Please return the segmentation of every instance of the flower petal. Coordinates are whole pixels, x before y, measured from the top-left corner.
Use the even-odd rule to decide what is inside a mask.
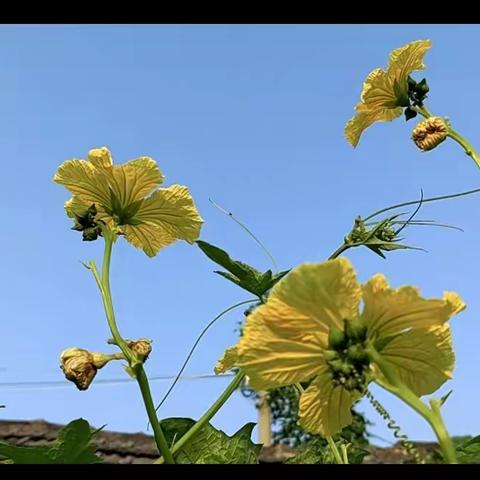
[[[361,395],[357,392],[351,392],[340,386],[334,386],[331,375],[326,365],[317,377],[301,396],[299,407],[299,423],[306,431],[324,436],[333,436],[347,426],[352,423],[351,408],[354,403]]]
[[[54,181],[64,186],[73,194],[77,196],[77,200],[90,207],[92,204],[109,205],[110,201],[110,197],[109,186],[107,182],[103,181],[103,176],[98,174],[99,170],[91,163],[83,160],[74,159],[63,162],[60,166],[54,176]]]
[[[149,157],[140,157],[122,165],[114,166],[111,173],[111,183],[112,189],[122,208],[124,209],[135,202],[143,199],[163,182],[164,176],[160,171],[155,160]]]
[[[268,309],[278,308],[283,311],[270,315],[262,314],[265,322],[272,330],[282,331],[287,335],[303,334],[310,331],[322,335],[328,334],[329,330],[332,326],[343,330],[343,319],[354,319],[358,313],[358,309],[361,296],[361,288],[357,281],[355,271],[350,261],[346,257],[319,263],[306,263],[294,269],[273,288],[267,303],[273,305]],[[260,315],[264,306],[254,311],[251,315]]]
[[[387,72],[389,76],[393,76],[399,80],[406,82],[409,75],[416,70],[421,70],[425,68],[423,61],[426,51],[431,48],[432,44],[430,40],[418,40],[413,42],[409,43],[402,47],[396,49],[392,51],[389,57],[389,63]]]
[[[402,382],[412,390],[418,396],[430,394],[437,390],[444,382],[451,378],[455,360],[449,324],[432,327],[427,330],[410,330],[394,338],[380,353],[383,358],[393,365]]]
[[[379,68],[372,71],[367,77],[363,85],[363,89],[361,95],[361,103],[356,106],[357,111],[370,112],[378,115],[388,109],[396,109],[398,106],[396,93],[394,89],[394,77],[389,75],[382,69]]]
[[[192,243],[198,238],[203,221],[197,210],[187,187],[178,185],[174,185],[167,188],[158,189],[144,201],[128,225],[123,225],[122,229],[127,240],[135,246],[144,250],[147,255],[151,257],[156,255],[160,249],[179,239]]]
[[[257,390],[265,390],[308,380],[317,374],[322,361],[324,347],[315,336],[307,335],[293,339],[282,337],[268,327],[264,321],[264,315],[269,315],[268,303],[261,313],[256,315],[258,309],[250,314],[247,318],[243,334],[237,346],[238,358],[236,365],[241,368],[249,377],[250,384]],[[282,317],[277,317],[276,321],[282,321]]]
[[[222,357],[218,361],[214,369],[215,374],[220,374],[224,373],[234,367],[235,367],[238,361],[238,354],[237,347],[233,346],[226,349]]]
[[[107,147],[102,147],[98,148],[92,149],[88,152],[88,161],[96,168],[108,168],[112,166],[113,162],[111,154]]]
[[[377,273],[363,287],[364,310],[362,316],[368,326],[369,332],[373,335],[382,336],[394,334],[410,328],[415,329],[421,328],[426,329],[434,325],[440,325],[465,308],[465,305],[458,295],[452,292],[446,292],[443,299],[425,299],[421,297],[418,289],[408,286],[397,289],[391,289],[385,277]]]

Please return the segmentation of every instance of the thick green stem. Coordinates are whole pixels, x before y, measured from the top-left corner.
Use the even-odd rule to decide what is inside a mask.
[[[187,433],[176,442],[171,451],[174,455],[182,448],[208,423],[230,397],[238,388],[245,377],[244,373],[240,371],[235,376],[233,380],[219,397]],[[164,463],[163,458],[159,458],[155,463]]]
[[[430,424],[436,435],[447,463],[454,464],[458,464],[454,445],[445,427],[439,408],[430,408],[426,405],[401,381],[396,372],[387,361],[382,358],[374,348],[370,346],[366,350],[372,362],[374,362],[384,375],[388,383],[382,382],[377,382],[380,386],[395,395],[407,404],[423,417]]]
[[[112,249],[115,239],[114,235],[104,230],[105,247],[102,271],[102,277],[99,276],[95,263],[92,261],[89,265],[93,273],[101,294],[109,327],[115,343],[119,347],[133,372],[139,385],[142,396],[149,420],[154,431],[154,436],[159,452],[165,459],[165,463],[175,463],[155,412],[155,407],[152,399],[147,376],[146,375],[142,363],[130,349],[121,335],[116,324],[110,288],[110,266]]]

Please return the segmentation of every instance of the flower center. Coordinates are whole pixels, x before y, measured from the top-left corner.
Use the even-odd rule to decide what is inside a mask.
[[[363,393],[368,382],[367,376],[370,362],[368,356],[365,351],[365,344],[367,337],[367,330],[361,319],[358,318],[354,320],[344,320],[344,330],[341,331],[331,327],[329,334],[329,348],[325,353],[325,358],[332,374],[333,381],[336,386],[341,386],[350,391],[356,391]]]

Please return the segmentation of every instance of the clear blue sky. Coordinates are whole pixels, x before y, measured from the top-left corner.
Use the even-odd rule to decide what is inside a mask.
[[[166,184],[188,184],[205,221],[201,238],[262,269],[270,268],[267,258],[236,224],[209,204],[209,196],[239,216],[269,247],[283,270],[305,261],[323,261],[340,243],[358,214],[365,215],[386,205],[417,198],[422,187],[427,197],[480,187],[480,172],[455,144],[447,142],[431,153],[420,153],[408,138],[416,121],[374,125],[363,137],[356,151],[343,140],[344,122],[352,116],[365,77],[374,67],[385,66],[389,51],[415,39],[431,38],[434,46],[426,56],[427,76],[431,89],[429,108],[435,113],[449,116],[458,129],[480,147],[478,120],[480,63],[473,61],[480,38],[480,26],[259,25],[203,26],[4,26],[0,26],[0,138],[3,180],[0,195],[2,273],[0,277],[1,311],[0,383],[16,381],[56,381],[64,378],[58,367],[60,351],[70,346],[109,351],[103,342],[109,335],[95,283],[79,261],[100,260],[102,242],[83,243],[62,210],[68,191],[51,181],[58,164],[71,157],[84,158],[90,148],[107,145],[118,164],[141,155],[153,156],[166,176]],[[452,322],[457,358],[455,378],[440,391],[454,390],[443,411],[452,434],[480,433],[479,398],[480,289],[478,280],[479,196],[425,206],[421,217],[461,226],[465,232],[419,227],[406,230],[406,243],[426,248],[429,252],[397,251],[384,260],[361,248],[348,253],[362,281],[378,271],[386,274],[393,285],[416,284],[428,296],[438,296],[446,289],[459,291],[469,308]],[[215,267],[197,248],[178,242],[151,259],[121,240],[113,253],[112,286],[120,329],[124,336],[154,338],[154,352],[147,366],[150,375],[174,375],[201,328],[224,308],[249,296],[212,272]],[[82,393],[66,380],[64,388],[0,389],[1,418],[65,422],[81,416],[98,426],[121,431],[145,431],[146,419],[136,384],[93,387]],[[161,416],[200,416],[229,381],[223,379],[183,381],[161,410]],[[203,340],[185,374],[208,374],[225,348],[236,341],[235,327],[242,314],[241,308],[218,323]],[[212,423],[230,433],[257,416],[252,404],[238,394],[234,396]],[[425,423],[388,394],[377,394],[408,434],[417,439],[433,438]],[[359,406],[376,424],[372,432],[391,439],[387,429],[367,404]],[[96,378],[105,379],[124,376],[119,364],[106,366]],[[160,399],[169,382],[152,382],[154,397]]]

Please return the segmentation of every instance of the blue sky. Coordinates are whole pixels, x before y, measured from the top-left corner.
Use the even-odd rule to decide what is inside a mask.
[[[80,262],[101,258],[102,242],[82,242],[62,210],[69,193],[51,180],[60,162],[70,158],[84,158],[90,148],[107,145],[118,163],[146,154],[155,158],[166,177],[165,185],[177,183],[188,185],[205,221],[201,238],[229,250],[232,256],[262,269],[270,268],[268,258],[235,223],[210,205],[209,197],[230,210],[265,241],[283,270],[306,261],[323,261],[342,241],[357,214],[364,215],[388,205],[417,198],[422,187],[427,197],[479,187],[480,175],[472,161],[451,141],[431,152],[422,154],[409,139],[415,121],[376,125],[365,133],[356,151],[343,138],[344,122],[353,115],[364,78],[374,67],[385,66],[389,51],[415,39],[431,38],[434,46],[426,56],[427,71],[415,74],[417,80],[427,76],[431,89],[428,105],[435,114],[448,116],[461,133],[478,145],[479,63],[472,61],[480,36],[478,25],[319,25],[37,26],[0,26],[0,139],[3,181],[0,196],[2,271],[0,278],[2,341],[0,356],[0,403],[7,404],[0,416],[11,419],[43,419],[61,423],[80,417],[116,431],[145,431],[146,419],[136,384],[96,385],[81,393],[69,382],[57,388],[6,388],[2,383],[17,381],[58,381],[64,379],[58,367],[60,351],[70,346],[109,351],[104,342],[109,335],[96,285]],[[439,391],[455,390],[443,409],[451,434],[480,434],[478,367],[480,328],[480,289],[478,279],[479,196],[424,206],[421,216],[462,227],[465,232],[421,227],[406,229],[406,243],[426,248],[429,252],[395,251],[385,261],[363,248],[348,252],[362,282],[378,271],[386,274],[393,285],[415,284],[428,296],[439,296],[445,289],[459,291],[469,308],[452,322],[457,361],[454,379]],[[179,241],[152,259],[120,240],[113,254],[112,287],[120,330],[125,337],[154,339],[154,352],[147,365],[149,375],[174,375],[203,326],[225,307],[250,297],[212,272],[216,267],[195,247]],[[160,415],[199,417],[228,383],[228,379],[182,381],[162,409]],[[185,375],[209,374],[224,349],[236,341],[235,327],[242,316],[242,308],[221,320],[203,339]],[[251,402],[236,394],[212,423],[230,434],[257,416]],[[388,394],[374,389],[405,431],[414,439],[434,438],[425,422]],[[391,440],[389,431],[366,403],[358,407],[376,424],[371,431]],[[123,377],[120,364],[106,366],[96,378],[107,379]],[[169,382],[153,381],[154,399],[160,399]]]

